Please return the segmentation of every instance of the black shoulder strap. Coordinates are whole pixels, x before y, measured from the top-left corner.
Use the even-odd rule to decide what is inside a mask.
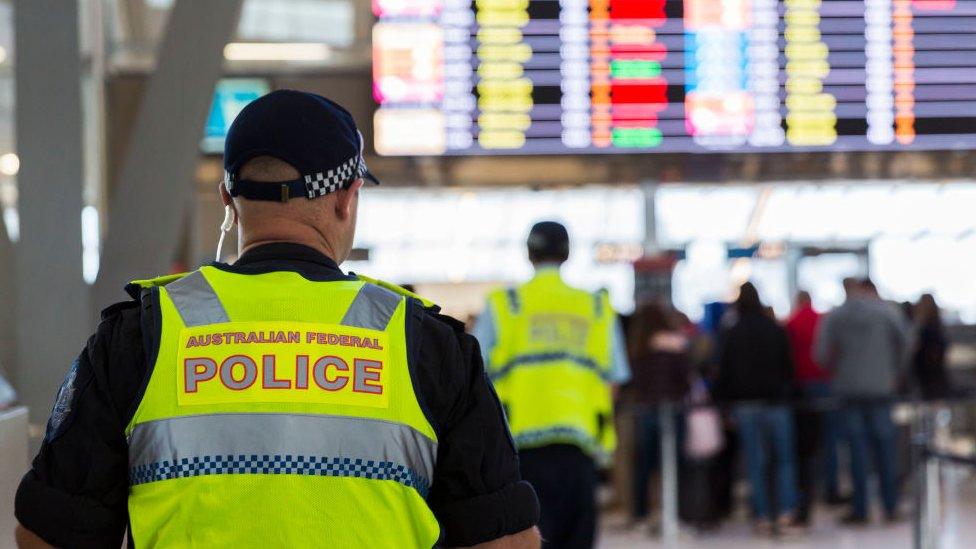
[[[161,343],[162,321],[158,287],[146,287],[141,290],[140,303],[140,325],[143,344],[143,351],[145,363],[145,373],[140,385],[124,418],[123,425],[127,425],[134,415],[144,396],[153,372],[160,348]]]
[[[425,417],[439,436],[442,432],[442,427],[437,417],[433,412],[429,404],[427,396],[423,390],[424,386],[420,381],[422,377],[420,370],[425,365],[421,365],[421,348],[424,343],[423,334],[425,323],[433,320],[421,301],[414,298],[407,298],[405,321],[406,344],[408,368],[412,385],[420,408]]]
[[[604,298],[606,294],[606,290],[599,290],[593,294],[594,306],[594,313],[597,318],[602,318],[606,311],[605,302],[606,301]]]
[[[519,313],[521,309],[521,302],[519,294],[517,288],[511,287],[506,290],[506,294],[510,310],[513,315]]]

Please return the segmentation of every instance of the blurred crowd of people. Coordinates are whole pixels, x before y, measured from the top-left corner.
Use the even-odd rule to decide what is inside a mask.
[[[640,306],[628,322],[628,349],[633,377],[619,394],[620,422],[633,422],[633,440],[628,455],[632,492],[629,496],[632,523],[656,525],[659,506],[649,503],[658,493],[663,403],[678,403],[675,430],[679,449],[679,513],[682,519],[702,527],[714,526],[733,512],[735,473],[739,464],[749,487],[749,503],[756,533],[761,536],[803,534],[819,501],[828,506],[847,506],[840,516],[844,525],[865,525],[872,519],[868,477],[877,475],[884,521],[900,521],[899,431],[892,418],[893,402],[898,396],[941,398],[952,394],[945,364],[947,339],[935,299],[926,293],[913,305],[883,301],[870,279],[844,279],[846,302],[824,315],[815,310],[809,293],[799,292],[791,316],[781,323],[751,282],[742,285],[735,303],[707,305],[704,321],[696,325],[678,311],[656,304]]]

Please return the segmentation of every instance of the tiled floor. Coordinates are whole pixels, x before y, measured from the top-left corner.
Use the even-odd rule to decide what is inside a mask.
[[[623,529],[614,516],[605,521],[598,546],[602,549],[646,548],[683,549],[910,549],[912,545],[912,526],[910,520],[889,527],[879,522],[864,528],[839,527],[832,512],[822,509],[813,527],[804,536],[786,540],[764,540],[753,537],[749,524],[744,520],[730,521],[714,532],[698,534],[685,530],[674,544],[667,544],[640,531]],[[967,549],[976,546],[976,480],[959,475],[946,474],[944,501],[945,510],[940,535],[939,549]]]
[[[758,539],[752,536],[750,526],[744,522],[728,523],[717,531],[701,534],[683,531],[678,540],[672,545],[634,531],[625,532],[609,527],[605,529],[598,545],[601,549],[618,549],[644,547],[651,548],[664,548],[673,547],[677,549],[705,548],[738,549],[866,549],[876,547],[888,549],[909,549],[911,545],[911,525],[907,523],[891,527],[875,526],[861,529],[837,528],[828,520],[818,522],[806,535],[793,539],[776,540]]]

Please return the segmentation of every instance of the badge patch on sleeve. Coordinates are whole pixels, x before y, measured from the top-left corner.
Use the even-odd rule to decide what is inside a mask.
[[[80,359],[76,359],[67,373],[59,390],[47,426],[45,438],[49,443],[62,435],[70,426],[78,395],[90,379],[90,370],[82,365]]]
[[[389,404],[389,355],[387,334],[375,330],[335,325],[294,322],[240,322],[188,328],[181,331],[178,356],[177,399],[180,406],[205,405],[229,403],[279,403],[335,404],[386,408]]]

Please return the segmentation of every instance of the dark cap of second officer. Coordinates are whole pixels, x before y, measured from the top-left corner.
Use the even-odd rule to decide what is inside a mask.
[[[227,134],[224,157],[225,185],[230,194],[254,200],[286,201],[293,198],[313,199],[346,188],[360,178],[379,184],[378,180],[370,173],[363,158],[363,139],[351,114],[335,102],[316,94],[292,90],[278,90],[252,101],[237,116]],[[259,156],[270,156],[288,163],[301,174],[299,178],[274,184],[244,180],[239,177],[239,171],[249,160]]]
[[[535,224],[530,231],[527,241],[529,257],[532,262],[543,262],[550,261],[563,262],[567,260],[569,255],[569,235],[565,226],[555,221],[543,221]]]

